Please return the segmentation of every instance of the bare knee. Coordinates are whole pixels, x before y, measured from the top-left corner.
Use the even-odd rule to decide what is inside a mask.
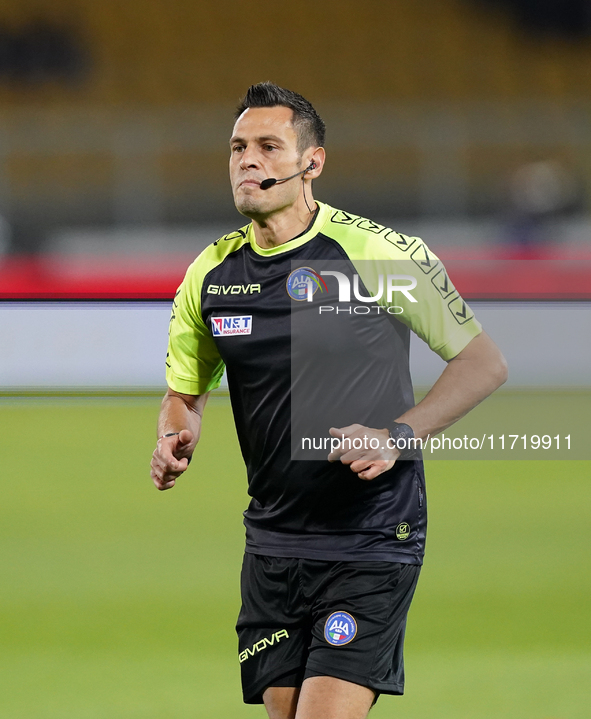
[[[367,687],[356,684],[329,676],[308,677],[303,683],[297,707],[296,719],[366,719],[375,697],[375,692]]]
[[[263,700],[269,719],[295,719],[299,694],[300,692],[299,688],[291,687],[268,687],[263,694]]]

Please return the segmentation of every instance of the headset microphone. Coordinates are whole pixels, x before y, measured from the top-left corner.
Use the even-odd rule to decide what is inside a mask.
[[[282,183],[294,178],[316,168],[316,163],[312,162],[306,169],[288,177],[279,179],[273,178],[268,178],[264,180],[260,183],[260,189],[266,190],[278,183]]]

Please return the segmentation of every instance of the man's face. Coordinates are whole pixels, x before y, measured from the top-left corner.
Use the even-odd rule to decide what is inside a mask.
[[[261,181],[269,177],[282,178],[293,174],[304,168],[304,161],[297,149],[297,135],[292,123],[292,109],[280,106],[267,108],[248,108],[236,121],[231,139],[230,176],[235,204],[240,213],[252,218],[262,218],[294,204],[300,192],[301,181],[295,178],[291,181],[264,190],[260,188]]]

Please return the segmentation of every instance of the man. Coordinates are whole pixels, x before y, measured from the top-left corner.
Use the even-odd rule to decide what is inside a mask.
[[[422,242],[314,200],[311,183],[325,167],[324,123],[304,97],[267,82],[251,87],[238,110],[230,144],[230,176],[236,208],[253,222],[213,243],[193,262],[174,300],[167,365],[168,390],[162,404],[151,474],[158,490],[170,489],[187,467],[198,440],[207,394],[218,385],[226,366],[233,411],[252,498],[244,517],[247,537],[241,584],[243,602],[237,626],[244,701],[264,704],[270,719],[362,719],[381,693],[402,694],[404,680],[402,654],[406,617],[423,558],[426,516],[422,461],[410,444],[413,437],[425,439],[453,424],[507,379],[504,359],[461,300],[438,260]],[[408,348],[411,328],[449,363],[428,395],[415,407],[408,368]],[[308,424],[336,443],[310,457],[297,454],[304,440],[293,428],[305,429]],[[346,290],[352,281],[355,299]],[[416,279],[407,273],[414,266]]]

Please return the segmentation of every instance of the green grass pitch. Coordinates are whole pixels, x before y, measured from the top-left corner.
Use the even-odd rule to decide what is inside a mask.
[[[246,504],[245,477],[227,402],[216,398],[207,408],[202,442],[191,468],[174,490],[161,494],[152,487],[148,469],[159,399],[31,399],[0,399],[0,453],[2,484],[0,508],[0,716],[11,719],[243,719],[265,716],[264,709],[241,704],[234,624],[239,606],[238,576],[243,544],[241,513]],[[427,558],[409,620],[406,649],[407,684],[405,697],[382,697],[370,715],[375,719],[582,719],[588,717],[591,680],[591,556],[589,540],[591,492],[590,461],[430,461],[427,466],[430,519]]]

